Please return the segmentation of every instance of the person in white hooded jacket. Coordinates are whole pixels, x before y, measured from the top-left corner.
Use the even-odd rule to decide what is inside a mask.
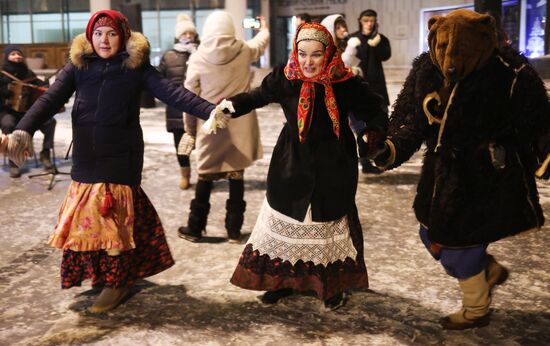
[[[186,132],[181,140],[178,151],[179,154],[189,154],[195,148],[197,162],[198,180],[195,193],[195,198],[191,201],[188,224],[178,229],[179,236],[190,241],[199,241],[206,226],[210,205],[209,200],[214,180],[229,179],[229,198],[226,203],[226,213],[225,224],[230,242],[239,242],[241,236],[240,232],[244,219],[246,204],[244,200],[244,170],[263,155],[257,116],[254,111],[248,116],[240,117],[231,121],[226,129],[219,131],[215,134],[208,134],[200,129],[204,121],[195,121],[193,116],[184,115],[184,119]],[[236,38],[233,20],[229,13],[217,10],[209,15],[204,24],[201,43],[196,52],[190,58],[184,86],[205,99],[216,103],[227,97],[250,90],[250,82],[252,78],[251,63],[258,60],[269,43],[269,33],[265,19],[261,18],[261,28],[252,40],[246,41]]]
[[[342,53],[341,57],[347,67],[350,67],[354,74],[363,77],[363,73],[359,65],[361,61],[356,55],[357,53],[357,47],[361,44],[358,38],[349,38],[349,34],[347,24],[343,16],[339,14],[333,14],[325,17],[320,23],[332,34],[336,46],[340,49]]]

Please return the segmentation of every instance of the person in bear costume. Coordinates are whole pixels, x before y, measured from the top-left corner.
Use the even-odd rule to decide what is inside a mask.
[[[537,140],[547,135],[550,121],[550,107],[544,84],[525,58],[506,45],[501,45],[497,37],[497,29],[494,17],[463,9],[451,11],[447,16],[435,16],[428,21],[430,50],[417,57],[394,106],[389,125],[388,137],[375,160],[378,166],[385,169],[392,169],[407,161],[424,143],[425,149],[421,174],[413,207],[420,226],[420,238],[435,259],[440,261],[447,273],[457,279],[463,296],[461,310],[441,319],[440,323],[444,329],[466,329],[488,325],[492,288],[508,279],[508,271],[486,252],[488,245],[500,239],[527,231],[541,228],[544,222],[535,181],[535,172],[539,163],[548,155],[548,150],[540,150]]]

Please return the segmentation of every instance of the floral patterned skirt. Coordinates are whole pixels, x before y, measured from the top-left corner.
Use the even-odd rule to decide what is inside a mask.
[[[114,288],[132,285],[138,279],[154,275],[167,269],[173,265],[174,261],[167,243],[161,222],[155,209],[142,189],[138,187],[133,189],[133,204],[135,215],[133,231],[133,239],[135,243],[135,248],[124,252],[117,256],[109,256],[105,250],[87,251],[75,251],[68,249],[64,249],[61,267],[61,285],[63,289],[79,286],[85,279],[91,279],[94,286],[99,285]]]
[[[354,258],[346,257],[343,260],[339,259],[326,264],[319,262],[315,263],[311,260],[283,260],[279,257],[272,258],[267,254],[262,254],[257,248],[262,246],[251,243],[246,245],[231,279],[231,283],[242,288],[254,290],[265,290],[272,291],[286,288],[290,288],[299,293],[313,293],[320,299],[325,300],[344,290],[364,288],[368,288],[368,277],[363,254],[363,241],[362,230],[355,206],[353,210],[347,217],[347,225],[354,249],[353,253],[356,254]],[[250,240],[260,238],[253,233]],[[295,251],[297,247],[287,246],[291,251]],[[259,216],[258,222],[262,222]],[[285,238],[279,236],[279,240]],[[318,239],[316,243],[322,243]],[[342,249],[346,246],[338,246]],[[276,232],[281,233],[279,228]],[[334,244],[330,245],[334,248]]]

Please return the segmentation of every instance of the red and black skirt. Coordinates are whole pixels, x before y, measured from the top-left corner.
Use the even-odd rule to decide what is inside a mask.
[[[268,227],[281,229],[280,223],[264,218],[260,215],[252,235],[241,256],[231,279],[231,283],[242,288],[254,290],[273,291],[289,287],[298,293],[313,294],[321,300],[325,300],[338,293],[346,290],[368,288],[368,280],[367,269],[364,262],[362,230],[358,216],[357,210],[354,206],[353,211],[348,215],[346,228],[349,228],[349,235],[352,245],[356,250],[354,258],[347,257],[324,264],[314,263],[314,261],[300,259],[296,261],[283,260],[279,257],[272,258],[266,253],[262,254],[257,248],[262,241],[254,233],[260,222],[267,222]],[[291,252],[297,249],[289,247]],[[274,247],[281,248],[280,244]],[[304,248],[298,244],[298,248]],[[274,237],[282,239],[276,235]]]
[[[133,190],[133,200],[135,216],[133,235],[136,247],[117,256],[109,256],[105,250],[89,251],[80,251],[64,250],[61,266],[61,285],[63,289],[79,286],[85,279],[91,279],[93,285],[115,288],[132,285],[136,280],[157,274],[169,268],[175,263],[168,246],[160,219],[154,207],[140,186]]]

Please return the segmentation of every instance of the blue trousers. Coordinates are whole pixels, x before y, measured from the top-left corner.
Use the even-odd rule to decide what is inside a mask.
[[[428,232],[426,228],[421,225],[419,232],[420,237],[423,243],[434,259],[438,260],[449,275],[458,279],[465,279],[478,274],[485,269],[487,262],[487,256],[486,251],[488,244],[484,244],[477,246],[458,248],[441,247],[438,252],[433,251],[432,244],[428,238]]]

